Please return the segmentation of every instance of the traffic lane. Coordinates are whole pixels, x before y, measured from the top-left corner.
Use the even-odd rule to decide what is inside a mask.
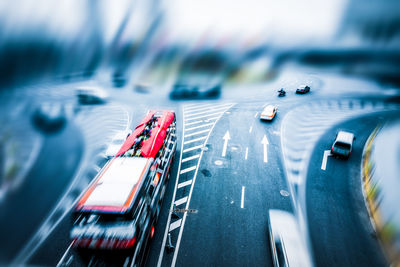
[[[82,149],[83,145],[82,137],[78,129],[72,123],[68,123],[64,130],[59,133],[45,137],[42,148],[34,165],[28,174],[26,179],[19,189],[10,193],[6,200],[0,204],[1,213],[0,214],[0,235],[4,237],[5,241],[0,244],[0,261],[7,262],[13,259],[19,251],[39,227],[41,223],[53,207],[65,188],[69,183],[80,161],[83,152]]]
[[[171,166],[169,182],[168,183],[167,188],[164,199],[162,204],[160,213],[157,224],[156,223],[154,236],[149,244],[145,262],[144,266],[157,266],[157,264],[160,252],[162,246],[164,233],[166,228],[171,204],[175,185],[178,174],[178,169],[181,150],[182,126],[183,124],[182,117],[179,115],[183,113],[175,111],[177,118],[176,124],[177,138],[177,147],[174,159]]]
[[[215,265],[227,266],[256,265],[271,266],[271,257],[268,240],[267,223],[268,210],[272,208],[291,210],[291,201],[280,194],[280,190],[287,189],[280,161],[276,156],[280,151],[279,146],[271,146],[267,163],[264,162],[263,147],[261,143],[264,134],[269,132],[268,126],[259,122],[254,109],[248,110],[243,110],[239,108],[233,108],[228,115],[224,117],[219,121],[210,138],[200,166],[189,209],[197,209],[198,213],[188,215],[184,229],[176,266],[195,265]],[[223,137],[228,129],[230,131],[231,139],[228,146],[226,157],[222,157]],[[246,147],[250,149],[247,160],[245,159]],[[253,131],[248,133],[253,122]]]
[[[314,149],[309,165],[306,186],[306,199],[308,224],[315,260],[317,266],[383,266],[387,265],[377,241],[366,210],[362,193],[360,174],[360,167],[363,147],[369,135],[378,124],[384,121],[383,117],[375,114],[350,120],[335,126],[320,139]],[[348,130],[354,133],[356,137],[352,153],[348,160],[340,160],[329,156],[325,171],[321,169],[322,156],[325,150],[329,150],[335,138],[336,132],[340,129]]]

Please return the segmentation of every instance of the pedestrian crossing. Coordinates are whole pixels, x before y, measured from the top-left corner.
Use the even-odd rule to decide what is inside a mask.
[[[287,113],[282,123],[281,130],[281,143],[284,161],[289,182],[296,187],[305,182],[306,169],[313,149],[316,143],[322,134],[335,124],[346,119],[359,115],[386,110],[396,110],[400,109],[400,105],[392,103],[387,103],[379,101],[348,99],[342,100],[326,100],[311,102],[306,105],[299,106]]]

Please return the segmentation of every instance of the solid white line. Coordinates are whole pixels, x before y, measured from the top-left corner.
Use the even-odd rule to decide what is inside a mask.
[[[192,166],[192,167],[187,168],[180,171],[180,174],[182,174],[192,171],[196,169],[196,166]]]
[[[200,121],[197,121],[189,123],[185,123],[185,127],[186,126],[197,124],[203,122],[203,120],[198,120]]]
[[[169,232],[170,232],[174,230],[179,227],[180,227],[182,219],[180,219],[170,224]]]
[[[209,114],[196,117],[188,119],[185,120],[185,122],[193,120],[195,120],[208,117],[210,116],[214,116],[223,114],[226,111],[220,111],[222,112],[218,112]]]
[[[246,147],[245,156],[245,160],[247,160],[248,156],[248,147]]]
[[[330,156],[330,152],[332,151],[329,150],[325,150],[324,152],[321,168],[322,170],[326,170],[327,161],[327,157]]]
[[[174,205],[177,206],[181,205],[182,204],[187,202],[188,197],[187,196],[185,197],[180,199],[174,202]]]
[[[188,181],[183,182],[179,184],[178,185],[178,189],[192,184],[192,180],[188,180]]]
[[[215,123],[208,123],[206,124],[205,124],[197,126],[191,128],[187,128],[186,131],[188,131],[196,129],[210,126],[214,124]]]
[[[184,135],[184,137],[188,137],[199,134],[209,132],[210,130],[211,129],[207,129],[205,130],[204,130],[196,132],[190,134]]]
[[[206,139],[207,137],[208,136],[205,136],[201,137],[194,139],[184,142],[184,144],[187,144],[195,142]]]
[[[190,160],[195,159],[200,157],[200,154],[199,154],[186,158],[182,159],[181,163],[182,161],[182,163]]]
[[[62,264],[64,260],[71,248],[73,243],[71,243],[68,247],[60,260],[57,264],[56,266],[58,267],[62,265],[60,264]]]
[[[258,113],[257,111],[254,117],[255,119],[257,117]]]
[[[243,210],[244,206],[244,198],[245,188],[243,185],[242,187],[241,202],[241,207]]]
[[[249,133],[251,133],[253,129],[253,126],[251,126],[249,130]]]
[[[185,153],[193,150],[200,149],[204,146],[202,145],[197,146],[193,147],[183,150],[183,153]]]

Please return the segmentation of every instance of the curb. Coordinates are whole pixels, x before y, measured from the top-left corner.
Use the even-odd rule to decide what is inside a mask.
[[[379,125],[370,135],[363,149],[361,166],[362,192],[364,197],[365,203],[370,219],[374,231],[386,258],[391,266],[400,266],[400,260],[398,257],[398,253],[395,247],[391,241],[388,233],[390,225],[386,222],[384,220],[379,209],[379,182],[373,181],[373,179],[375,168],[375,164],[371,156],[374,144],[374,140],[381,128]]]

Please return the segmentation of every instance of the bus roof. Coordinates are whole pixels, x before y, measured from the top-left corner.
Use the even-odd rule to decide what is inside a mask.
[[[157,121],[156,125],[151,131],[151,137],[144,141],[141,150],[141,156],[148,158],[154,158],[161,147],[163,143],[166,136],[166,132],[171,123],[173,122],[175,115],[172,111],[157,111],[151,110],[136,128],[132,134],[128,137],[116,155],[116,157],[120,156],[130,149],[135,142],[136,137],[142,133],[145,128],[146,124],[153,118],[155,114],[159,112],[162,114],[160,117],[156,117]]]
[[[142,179],[146,176],[147,170],[153,161],[152,159],[137,157],[119,157],[117,158],[113,158],[103,170],[81,198],[76,207],[76,211],[91,211],[117,213],[124,213],[130,208],[134,200]]]

